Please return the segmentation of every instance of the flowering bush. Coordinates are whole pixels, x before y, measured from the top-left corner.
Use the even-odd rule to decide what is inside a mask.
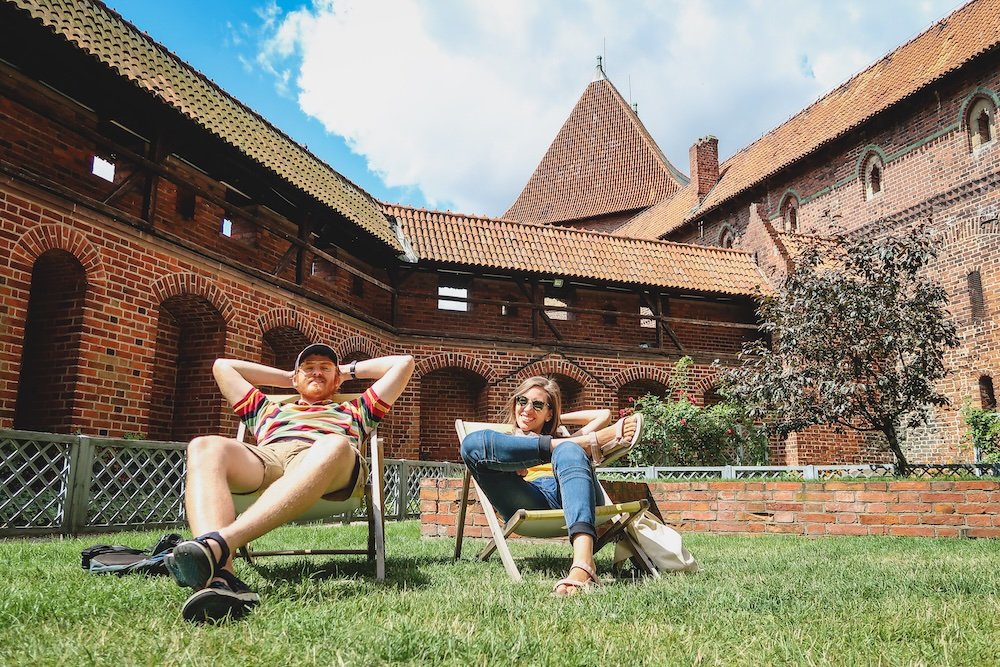
[[[706,466],[729,465],[759,465],[767,462],[767,438],[763,428],[756,426],[739,406],[725,402],[706,407],[697,406],[690,402],[684,389],[687,385],[687,370],[693,362],[686,356],[678,362],[671,377],[668,399],[664,399],[650,394],[631,400],[632,406],[621,411],[622,415],[637,411],[643,413],[646,424],[642,437],[629,455],[631,465],[665,466],[676,465]]]

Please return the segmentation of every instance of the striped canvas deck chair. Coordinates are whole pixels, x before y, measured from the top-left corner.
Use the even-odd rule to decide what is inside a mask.
[[[384,519],[384,451],[382,441],[374,428],[366,441],[361,443],[361,456],[370,457],[370,477],[350,498],[338,501],[321,499],[295,520],[296,523],[321,521],[351,513],[366,504],[368,510],[368,529],[367,544],[365,548],[347,549],[295,549],[262,551],[253,549],[251,543],[239,549],[239,555],[251,562],[256,557],[294,555],[366,555],[369,561],[374,561],[376,565],[376,578],[383,581],[385,577]],[[259,493],[249,494],[232,494],[237,513],[243,512],[259,497]],[[280,403],[297,400],[298,395],[269,395],[270,399]],[[352,400],[360,394],[337,394],[333,400],[339,402]],[[236,438],[243,442],[246,437],[246,429],[241,420]]]
[[[519,509],[503,527],[491,501],[482,491],[467,467],[464,477],[456,529],[456,542],[454,559],[458,560],[461,556],[466,515],[469,498],[470,487],[474,486],[476,494],[483,509],[492,537],[476,558],[486,561],[494,551],[498,552],[507,573],[514,582],[521,583],[523,579],[508,547],[507,538],[512,534],[533,538],[560,538],[568,540],[565,516],[562,510],[533,510]],[[649,558],[624,529],[650,505],[646,499],[624,503],[613,503],[602,485],[601,489],[604,504],[597,507],[596,517],[599,535],[594,548],[595,554],[606,545],[621,540],[626,540],[633,553],[632,561],[640,572],[656,577],[660,575]],[[458,419],[455,424],[460,444],[468,433],[485,429],[495,430],[510,433],[513,428],[508,424],[469,422]],[[623,456],[628,451],[622,451],[617,457]]]

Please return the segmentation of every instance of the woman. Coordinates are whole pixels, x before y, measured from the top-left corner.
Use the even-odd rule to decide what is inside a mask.
[[[490,430],[475,431],[466,436],[461,445],[462,457],[479,485],[507,521],[518,509],[563,509],[574,554],[573,562],[567,577],[556,583],[553,590],[557,596],[573,595],[599,584],[593,550],[596,538],[596,504],[604,499],[593,466],[634,443],[641,428],[641,414],[631,415],[608,427],[612,413],[607,409],[589,410],[561,414],[561,393],[557,382],[544,377],[531,377],[523,382],[507,402],[507,413],[514,432],[510,435]],[[561,424],[582,426],[574,436],[565,436]]]

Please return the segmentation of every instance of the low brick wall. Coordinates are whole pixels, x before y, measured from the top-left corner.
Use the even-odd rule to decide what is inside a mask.
[[[665,522],[685,532],[736,533],[782,533],[802,535],[877,535],[984,538],[1000,537],[1000,481],[778,482],[703,481],[699,482],[608,482],[604,487],[616,502],[648,497]],[[461,489],[460,479],[424,479],[420,488],[421,534],[425,536],[454,536]],[[489,534],[485,518],[474,494],[466,519],[466,536],[483,538]]]

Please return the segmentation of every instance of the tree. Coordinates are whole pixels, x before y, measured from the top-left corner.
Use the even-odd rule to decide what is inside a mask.
[[[762,298],[758,312],[766,337],[744,345],[740,366],[726,374],[726,393],[747,405],[755,419],[764,418],[782,434],[821,424],[867,432],[881,432],[901,471],[908,465],[900,443],[904,430],[926,423],[928,406],[946,406],[949,400],[934,387],[947,374],[943,354],[958,344],[955,326],[948,317],[946,292],[924,269],[937,255],[937,242],[924,226],[888,233],[874,241],[839,237],[811,242],[795,260],[795,266],[774,295]]]

